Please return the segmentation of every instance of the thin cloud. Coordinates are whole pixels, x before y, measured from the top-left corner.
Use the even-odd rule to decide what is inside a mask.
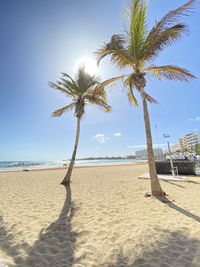
[[[146,148],[146,145],[130,145],[127,147],[132,148]]]
[[[97,134],[93,137],[91,138],[94,140],[95,140],[100,144],[106,143],[106,141],[110,138],[108,137],[104,134]]]
[[[116,137],[121,137],[122,136],[121,132],[117,132],[112,134]]]
[[[192,121],[200,121],[200,116],[195,117],[197,118],[192,118],[188,120]]]
[[[137,149],[142,149],[147,147],[147,145],[131,145],[127,147]],[[166,147],[166,143],[162,143],[164,144],[153,144],[153,147]],[[174,144],[169,144],[172,145]]]

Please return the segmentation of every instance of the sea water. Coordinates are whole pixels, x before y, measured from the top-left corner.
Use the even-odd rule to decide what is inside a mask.
[[[52,161],[0,161],[0,171],[10,171],[38,169],[55,168],[63,167],[68,166],[69,162],[69,160],[56,160]],[[76,160],[75,165],[76,166],[91,166],[110,165],[117,165],[131,163],[142,162],[142,160],[126,159],[101,159],[99,160]]]

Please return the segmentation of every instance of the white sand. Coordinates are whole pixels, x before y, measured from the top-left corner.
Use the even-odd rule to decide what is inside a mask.
[[[8,266],[29,267],[88,267],[92,266],[115,267],[154,267],[200,267],[200,184],[196,183],[199,178],[192,179],[190,183],[161,182],[163,189],[176,201],[166,204],[151,198],[144,198],[145,192],[149,191],[149,180],[137,180],[137,176],[147,171],[147,167],[143,165],[134,165],[132,166],[122,166],[86,168],[76,168],[73,173],[72,196],[74,208],[71,213],[68,204],[65,200],[65,189],[58,184],[64,176],[65,170],[34,171],[24,172],[0,173],[0,257]],[[65,201],[63,212],[62,209]]]

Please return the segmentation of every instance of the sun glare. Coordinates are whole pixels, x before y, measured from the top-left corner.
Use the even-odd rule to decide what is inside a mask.
[[[89,57],[84,57],[80,58],[77,62],[76,67],[76,69],[81,67],[85,66],[85,72],[86,72],[91,75],[94,75],[98,73],[98,69],[97,64],[95,60]]]

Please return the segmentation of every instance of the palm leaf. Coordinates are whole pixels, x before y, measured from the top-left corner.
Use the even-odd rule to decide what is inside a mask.
[[[64,107],[57,110],[52,113],[52,116],[57,117],[61,116],[64,112],[71,110],[77,105],[75,104],[77,103],[73,102],[72,103]]]
[[[67,77],[71,82],[72,83],[74,88],[77,88],[77,86],[76,82],[70,75],[66,73],[62,73],[63,77]]]
[[[70,94],[75,95],[76,95],[77,91],[77,85],[72,82],[69,80],[63,79],[65,78],[60,78],[61,81],[57,81],[57,84],[63,86],[65,90],[66,89],[69,93],[70,91]]]
[[[123,75],[119,76],[105,80],[105,81],[97,85],[94,89],[94,94],[102,94],[100,93],[104,92],[106,86],[107,86],[114,83],[115,82],[119,80],[122,80],[125,76],[126,75]]]
[[[86,92],[92,85],[97,83],[98,82],[93,80],[93,76],[92,76],[89,74],[85,72],[85,68],[84,66],[82,67],[78,70],[77,81],[78,88],[80,92],[80,94],[82,94]]]
[[[171,80],[174,80],[190,82],[188,81],[191,79],[197,78],[187,70],[177,66],[167,65],[165,66],[152,66],[143,70],[147,72],[147,73],[159,79],[164,78]]]
[[[152,97],[145,92],[144,96],[145,94],[145,99],[152,104],[158,104],[157,100]]]
[[[136,106],[138,106],[138,102],[135,96],[134,97],[133,88],[129,88],[128,94],[128,98],[130,102],[130,103]]]
[[[129,88],[133,88],[134,87],[133,78],[134,74],[130,74],[126,80],[124,80],[124,84],[125,88],[127,85]]]
[[[163,50],[166,45],[171,45],[176,41],[182,37],[182,34],[186,33],[188,30],[187,31],[187,26],[183,24],[177,24],[173,26],[169,28],[168,28],[163,31],[159,33],[154,32],[154,31],[150,33],[145,42],[144,47],[142,58],[143,62],[144,61],[150,60],[157,56],[159,52]]]
[[[113,35],[110,42],[106,44],[100,49],[96,52],[97,56],[97,63],[99,64],[102,59],[107,56],[111,56],[111,62],[116,63],[119,68],[123,68],[123,67],[132,65],[134,64],[133,59],[129,53],[128,55],[128,51],[126,47],[125,46],[126,43],[125,36],[121,35]]]
[[[136,105],[134,106],[138,106],[138,102],[134,95],[133,91],[135,84],[134,86],[133,78],[133,74],[129,75],[127,79],[123,82],[124,86],[124,87],[128,87],[128,93],[127,93],[129,101],[131,102],[129,103]]]
[[[100,85],[100,78],[101,77],[95,75],[91,76],[91,78],[88,84],[86,92],[90,90],[90,89],[93,90],[94,90],[95,87],[99,85]]]
[[[130,20],[130,29],[128,33],[129,37],[129,49],[134,60],[136,63],[141,58],[141,54],[143,50],[143,46],[146,38],[147,30],[147,4],[140,0],[134,0],[133,3],[131,7]]]
[[[50,87],[55,89],[61,92],[62,93],[63,93],[68,96],[72,96],[74,95],[70,93],[69,90],[67,90],[59,85],[59,81],[57,85],[57,83],[49,82],[48,83],[48,84]]]
[[[181,18],[185,16],[188,16],[194,9],[195,3],[198,1],[194,0],[190,0],[184,4],[176,9],[169,12],[164,16],[162,18],[157,24],[155,28],[153,29],[157,32],[160,32],[169,27],[173,25]]]
[[[91,104],[93,104],[99,107],[104,109],[105,112],[110,112],[111,110],[111,106],[107,104],[106,100],[101,97],[99,97],[95,95],[89,95],[85,96],[85,99]]]
[[[143,59],[145,60],[157,56],[158,52],[162,50],[163,49],[165,45],[171,44],[176,40],[180,38],[183,33],[187,32],[187,26],[181,23],[176,24],[179,19],[190,14],[193,9],[196,2],[196,0],[189,0],[188,2],[176,9],[169,12],[164,16],[161,19],[152,29],[147,37],[144,48],[144,52]]]

